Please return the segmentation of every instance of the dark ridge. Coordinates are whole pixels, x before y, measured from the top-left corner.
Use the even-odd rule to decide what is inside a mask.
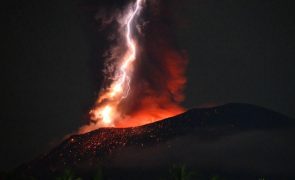
[[[264,108],[247,104],[232,103],[212,108],[197,108],[189,110],[182,114],[153,123],[133,128],[103,128],[95,130],[91,132],[79,135],[73,135],[51,151],[50,153],[20,167],[15,170],[21,174],[32,175],[44,179],[48,179],[64,169],[69,167],[80,171],[84,171],[88,169],[93,169],[99,163],[112,169],[112,161],[108,160],[115,154],[119,154],[129,148],[137,148],[141,150],[150,149],[174,140],[192,135],[195,142],[204,143],[213,143],[226,137],[238,135],[242,133],[256,131],[269,131],[292,128],[295,128],[295,123],[294,119]],[[192,144],[187,144],[188,149]]]

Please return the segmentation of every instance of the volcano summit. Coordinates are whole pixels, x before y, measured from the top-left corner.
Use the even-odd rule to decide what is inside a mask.
[[[73,135],[54,149],[50,153],[20,167],[15,171],[20,174],[33,176],[42,179],[50,179],[66,168],[74,169],[81,176],[87,178],[99,166],[103,168],[105,179],[154,179],[164,176],[165,169],[173,164],[185,164],[188,168],[198,171],[223,174],[229,179],[233,178],[244,179],[254,179],[260,176],[276,178],[295,178],[295,153],[294,139],[295,121],[281,114],[256,106],[245,104],[236,104],[232,103],[217,107],[192,109],[180,115],[142,126],[131,128],[101,128],[85,134]]]

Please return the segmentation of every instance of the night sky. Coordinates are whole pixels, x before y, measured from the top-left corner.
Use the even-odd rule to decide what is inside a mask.
[[[13,1],[3,5],[4,22],[2,43],[4,54],[1,59],[1,71],[3,75],[1,94],[2,103],[0,131],[0,170],[6,170],[14,167],[25,161],[31,160],[42,152],[47,151],[61,141],[63,137],[74,131],[87,122],[87,113],[94,102],[103,78],[101,72],[103,65],[102,55],[108,46],[106,42],[106,32],[102,32],[95,16],[99,9],[109,10],[122,7],[128,1],[112,1],[100,2],[96,0],[67,0],[57,1]],[[168,24],[175,35],[175,40],[179,48],[187,52],[189,59],[187,74],[188,81],[185,94],[187,98],[182,104],[187,108],[212,104],[220,104],[230,102],[250,103],[272,109],[295,118],[295,73],[294,69],[295,65],[295,29],[294,2],[282,0],[242,0],[238,1],[230,0],[200,0],[170,1],[166,0],[171,12],[171,20]]]

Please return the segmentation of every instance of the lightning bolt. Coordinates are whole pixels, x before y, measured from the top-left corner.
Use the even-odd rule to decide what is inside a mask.
[[[142,4],[145,0],[136,0],[136,1],[124,17],[124,22],[123,26],[124,26],[126,30],[124,34],[127,48],[127,50],[121,61],[118,68],[117,66],[118,72],[114,80],[107,89],[107,90],[102,92],[99,97],[97,102],[98,106],[94,107],[90,112],[91,118],[95,123],[100,122],[99,126],[113,126],[115,117],[119,115],[117,108],[120,103],[123,99],[128,97],[130,91],[131,73],[130,69],[134,66],[132,62],[136,60],[137,46],[135,41],[132,35],[132,31],[134,24],[135,17],[139,15],[142,8]]]

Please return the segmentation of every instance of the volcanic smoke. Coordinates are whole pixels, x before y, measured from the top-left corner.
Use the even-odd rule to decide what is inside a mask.
[[[143,25],[138,22],[142,13],[145,0],[137,0],[129,6],[126,10],[115,18],[115,23],[118,24],[117,41],[117,45],[113,46],[109,52],[109,57],[106,59],[105,70],[106,81],[98,96],[97,100],[91,111],[89,112],[91,121],[88,125],[84,126],[80,129],[80,133],[88,132],[101,127],[132,127],[150,123],[182,113],[185,110],[179,104],[184,98],[182,91],[186,81],[184,74],[187,62],[186,56],[171,47],[169,42],[165,36],[166,35],[165,28],[161,24],[149,22],[145,33],[143,36]],[[157,16],[155,12],[153,16]],[[153,23],[156,26],[152,27]]]

